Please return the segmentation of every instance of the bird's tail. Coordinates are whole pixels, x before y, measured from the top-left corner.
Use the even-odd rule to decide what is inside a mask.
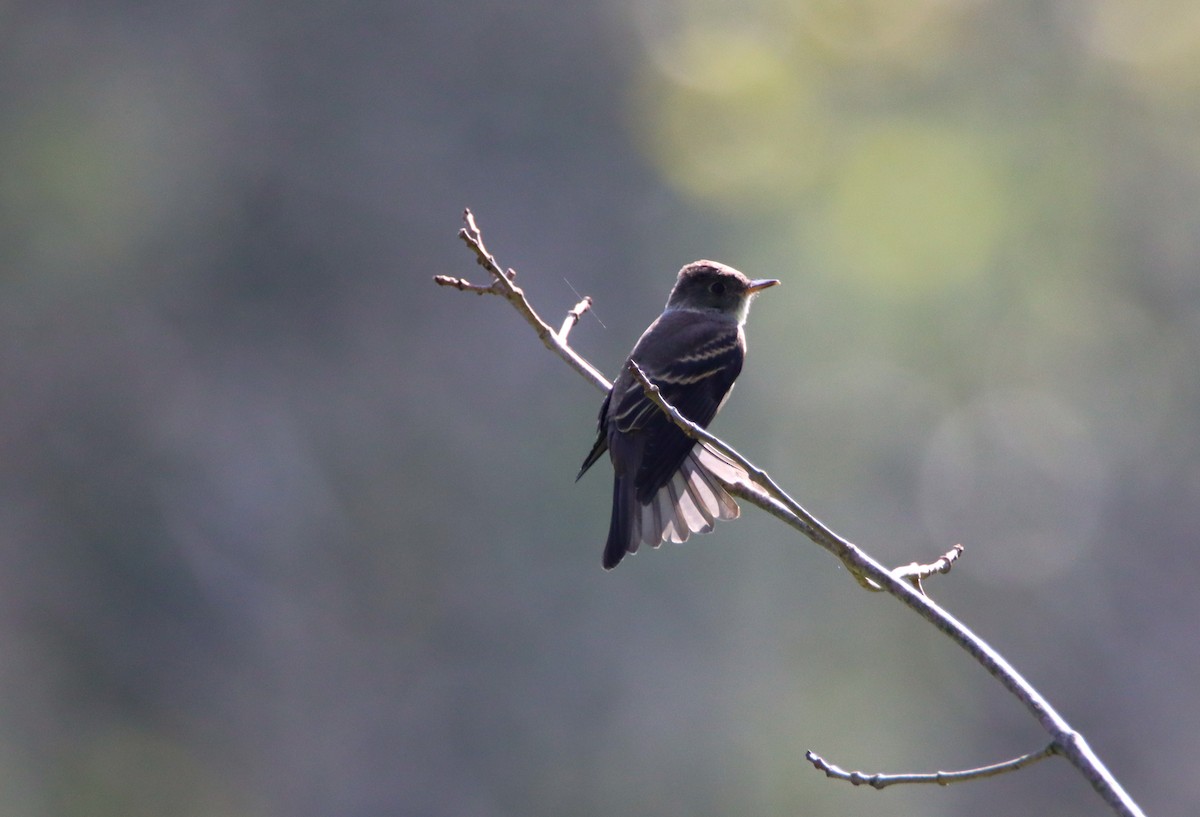
[[[632,481],[619,478],[614,481],[613,516],[604,555],[604,567],[611,570],[627,552],[634,553],[642,542],[656,548],[664,541],[685,542],[692,533],[707,533],[712,531],[715,519],[734,519],[740,515],[740,508],[720,482],[744,482],[749,480],[745,471],[703,444],[697,444],[677,472],[647,504],[638,503]]]
[[[636,552],[639,543],[638,534],[634,527],[639,517],[636,499],[636,490],[632,479],[616,476],[614,480],[612,511],[608,537],[603,555],[603,567],[609,571],[617,565],[627,552]]]

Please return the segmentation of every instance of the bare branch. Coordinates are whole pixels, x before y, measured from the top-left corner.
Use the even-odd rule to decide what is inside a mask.
[[[828,777],[849,782],[855,786],[868,785],[878,790],[894,785],[907,784],[935,784],[943,786],[955,783],[981,779],[1016,771],[1060,752],[1056,743],[1050,743],[1043,749],[992,765],[960,771],[939,771],[931,773],[903,773],[895,774],[877,773],[871,774],[858,771],[846,771],[810,751],[805,756],[814,766]]]
[[[922,583],[924,579],[936,574],[949,574],[954,562],[963,554],[964,550],[962,544],[957,544],[949,551],[931,564],[924,565],[914,562],[908,565],[892,569],[892,576],[908,581],[920,592],[924,595],[924,589]]]
[[[494,286],[483,286],[472,284],[464,279],[443,275],[435,275],[434,280],[438,285],[451,287],[462,291],[473,292],[479,294],[494,294],[498,295],[502,293]]]
[[[829,529],[787,494],[769,476],[716,437],[687,420],[661,398],[656,388],[635,365],[633,371],[652,400],[661,407],[684,432],[739,465],[749,476],[749,481],[726,485],[730,493],[760,507],[835,555],[864,586],[891,594],[956,643],[1024,705],[1051,738],[1052,753],[1064,756],[1088,781],[1114,813],[1126,817],[1142,817],[1143,812],[1089,747],[1086,741],[997,651],[918,590],[920,577],[946,571],[957,557],[958,546],[932,566],[909,566],[893,572]],[[532,309],[520,288],[513,283],[515,272],[502,270],[486,248],[470,210],[464,212],[465,227],[458,233],[493,279],[491,288],[434,279],[441,285],[476,292],[496,288],[534,328],[542,342],[598,388],[607,392],[612,386],[603,375],[565,343],[565,333],[555,333]]]
[[[502,271],[494,258],[483,244],[481,232],[477,226],[472,212],[467,208],[463,212],[464,227],[460,229],[459,236],[475,251],[478,264],[488,270],[495,278],[508,277]]]
[[[731,493],[759,507],[797,530],[839,558],[861,585],[870,589],[882,589],[895,597],[950,638],[975,659],[1031,712],[1068,758],[1116,813],[1122,815],[1142,815],[1140,809],[1091,750],[1081,734],[1075,732],[1030,683],[1019,674],[996,650],[907,582],[867,555],[856,546],[826,527],[786,493],[766,474],[725,443],[690,421],[669,405],[636,364],[631,362],[631,370],[649,397],[688,435],[719,452],[747,471],[756,486],[726,485]]]
[[[459,232],[459,236],[475,254],[477,262],[489,272],[493,279],[491,286],[483,287],[445,276],[435,276],[435,282],[443,286],[451,286],[460,290],[480,293],[493,292],[504,297],[533,328],[545,346],[555,353],[602,391],[611,389],[611,384],[598,369],[575,352],[535,311],[526,299],[522,290],[513,282],[517,274],[512,270],[502,270],[495,258],[486,248],[471,211],[466,209],[463,216],[465,225]],[[575,309],[582,313],[578,305]]]
[[[592,306],[592,300],[591,296],[585,296],[574,308],[569,311],[558,332],[558,337],[561,342],[565,344],[571,329],[575,326],[582,316]]]

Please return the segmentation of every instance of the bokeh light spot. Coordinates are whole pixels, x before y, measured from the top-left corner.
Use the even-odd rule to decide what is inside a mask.
[[[1009,211],[997,172],[982,139],[968,131],[913,124],[889,124],[873,129],[850,150],[837,175],[823,235],[839,268],[873,286],[896,293],[919,292],[980,274],[990,262],[1005,229]]]
[[[1125,77],[1152,94],[1194,90],[1200,83],[1200,6],[1190,0],[1150,0],[1138,3],[1107,0],[1081,6],[1075,19],[1076,28],[1094,54],[1125,67]]]
[[[795,7],[798,19],[807,33],[835,52],[862,57],[905,54],[920,59],[928,59],[940,50],[931,46],[941,29],[930,24],[931,20],[958,5],[944,0],[915,0],[899,3],[888,0],[811,0]]]
[[[669,183],[684,194],[720,211],[739,211],[748,206],[774,207],[783,194],[809,184],[825,158],[826,124],[805,74],[763,35],[744,31],[717,30],[691,25],[672,38],[660,42],[637,91],[635,120],[643,135],[642,145]]]

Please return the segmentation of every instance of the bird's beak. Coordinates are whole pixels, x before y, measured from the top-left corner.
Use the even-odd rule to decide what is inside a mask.
[[[766,289],[777,285],[781,283],[779,280],[773,279],[760,279],[756,280],[752,280],[747,290],[748,293],[755,294]]]

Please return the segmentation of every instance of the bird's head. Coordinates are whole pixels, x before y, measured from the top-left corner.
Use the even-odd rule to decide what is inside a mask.
[[[751,299],[760,292],[781,282],[774,279],[764,279],[752,280],[736,269],[715,261],[701,260],[687,265],[680,270],[677,280],[669,296],[666,308],[703,312],[715,312],[729,315],[744,323]]]

